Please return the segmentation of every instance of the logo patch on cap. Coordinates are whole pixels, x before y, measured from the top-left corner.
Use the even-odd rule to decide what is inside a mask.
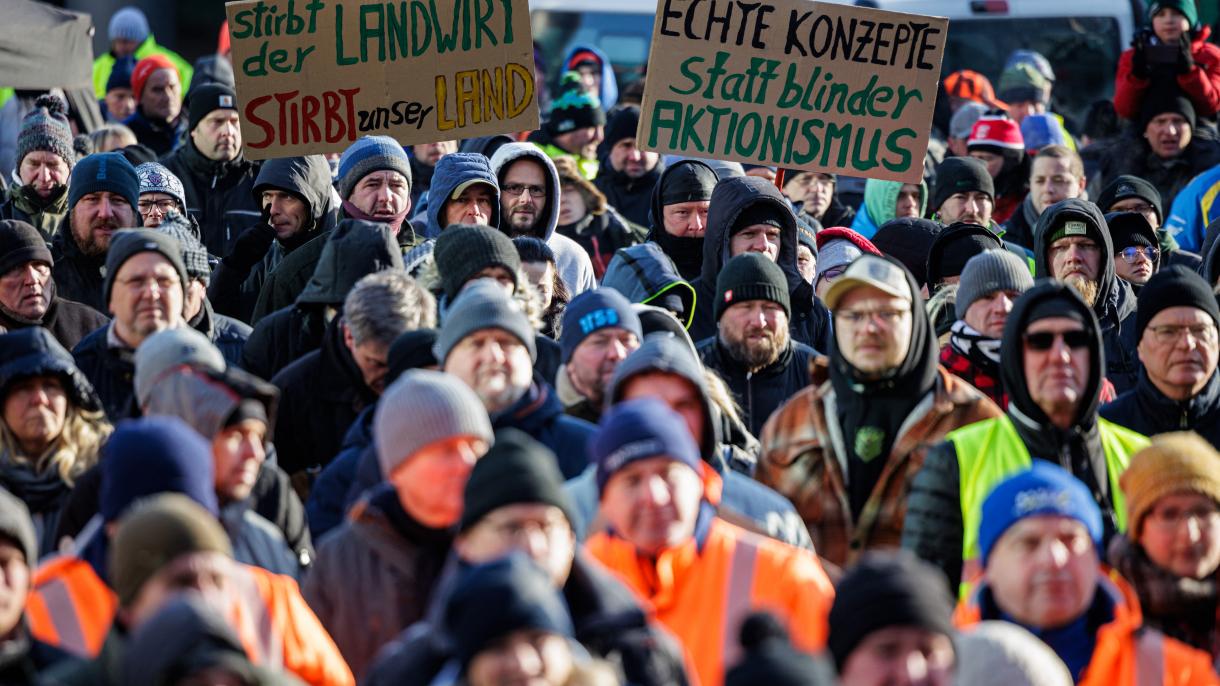
[[[724,302],[729,303],[727,302],[732,302],[733,295],[733,291],[730,289],[724,293]]]
[[[218,106],[224,108],[230,108],[234,107],[233,98],[231,95],[225,94],[220,94],[218,100]]]
[[[1131,185],[1123,183],[1116,190],[1116,195],[1120,196],[1133,195],[1135,194],[1135,189]]]
[[[1023,516],[1036,511],[1054,510],[1065,511],[1071,506],[1071,494],[1064,490],[1039,488],[1018,493],[1014,502],[1014,515]]]
[[[1063,230],[1064,235],[1068,236],[1085,235],[1087,234],[1087,225],[1084,221],[1076,220],[1069,220],[1064,223]]]

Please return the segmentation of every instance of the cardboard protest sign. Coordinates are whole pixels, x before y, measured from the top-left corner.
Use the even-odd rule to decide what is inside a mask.
[[[659,0],[637,140],[647,149],[668,153],[822,171],[916,183],[921,179],[947,33],[947,19],[803,0]]]
[[[341,151],[362,135],[387,134],[405,145],[535,129],[539,125],[528,0],[250,0],[226,3],[246,157],[256,159]]]

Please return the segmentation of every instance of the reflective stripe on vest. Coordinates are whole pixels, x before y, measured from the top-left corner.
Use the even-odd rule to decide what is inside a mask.
[[[741,624],[751,611],[755,561],[757,556],[757,548],[754,544],[738,538],[735,543],[725,590],[722,647],[722,664],[727,667],[738,663],[743,656],[740,640]]]
[[[282,668],[284,662],[283,649],[283,639],[275,626],[268,602],[255,576],[259,572],[239,563],[234,563],[236,568],[231,580],[237,605],[236,610],[238,616],[237,621],[242,642],[254,663],[274,669]]]
[[[41,641],[81,657],[95,657],[99,652],[113,620],[118,602],[114,594],[97,576],[88,562],[72,557],[59,557],[49,561],[37,570],[27,602],[26,612],[32,635]]]
[[[1134,686],[1159,686],[1163,683],[1165,671],[1164,666],[1165,660],[1163,648],[1164,644],[1163,635],[1158,631],[1145,628],[1135,640],[1136,647],[1135,662],[1136,675]]]

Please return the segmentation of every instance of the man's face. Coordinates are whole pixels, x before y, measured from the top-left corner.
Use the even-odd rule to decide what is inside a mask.
[[[482,269],[471,277],[461,288],[464,290],[480,279],[488,279],[494,282],[502,288],[507,296],[512,297],[516,290],[517,285],[513,274],[505,267],[501,265],[491,265]]]
[[[613,169],[633,179],[642,177],[653,170],[659,162],[660,157],[658,153],[650,151],[645,151],[638,147],[635,137],[620,139],[611,149],[609,156],[609,160]]]
[[[568,641],[563,636],[522,628],[494,642],[475,655],[466,671],[466,679],[471,686],[502,686],[506,684],[526,684],[530,686],[562,686],[569,683],[573,674],[575,661]]]
[[[228,161],[237,157],[241,149],[241,137],[239,117],[236,110],[228,109],[217,109],[208,114],[190,133],[194,146],[208,159],[219,161]]]
[[[1116,252],[1113,258],[1116,276],[1130,283],[1138,285],[1146,284],[1155,272],[1160,253],[1158,248],[1141,245],[1131,245]]]
[[[78,246],[86,256],[102,256],[108,249],[112,234],[120,228],[136,226],[135,210],[124,196],[106,191],[100,191],[83,195],[71,209],[71,228],[73,236]]]
[[[1032,399],[1054,422],[1058,416],[1064,418],[1059,424],[1073,420],[1079,404],[1085,401],[1083,394],[1089,381],[1091,359],[1086,330],[1081,323],[1066,317],[1052,317],[1037,320],[1028,326],[1024,335],[1022,356],[1026,385]]]
[[[891,626],[874,631],[863,638],[845,660],[840,678],[840,686],[948,686],[953,683],[953,669],[955,657],[952,641],[948,636],[915,627]]]
[[[385,378],[388,371],[388,344],[372,340],[357,343],[346,324],[344,324],[344,341],[362,375],[365,385],[379,395],[385,390]]]
[[[447,154],[458,151],[458,143],[455,139],[451,141],[443,141],[435,143],[421,144],[414,145],[412,150],[415,158],[426,165],[435,167],[436,163]]]
[[[941,223],[947,226],[957,222],[965,222],[977,224],[985,227],[990,225],[994,208],[994,201],[990,195],[981,191],[968,191],[954,194],[944,201],[938,211]]]
[[[554,266],[548,261],[540,262],[522,262],[522,269],[538,293],[542,309],[546,309],[550,307],[554,296],[555,284],[554,285],[555,271]]]
[[[375,218],[388,221],[411,209],[411,197],[409,184],[405,176],[394,170],[380,170],[369,173],[359,180],[350,195],[349,201],[362,212]]]
[[[1049,206],[1066,199],[1079,197],[1084,191],[1086,179],[1073,173],[1071,159],[1054,157],[1036,157],[1033,162],[1030,179],[1030,194],[1035,211],[1040,214]]]
[[[191,592],[201,594],[209,606],[228,607],[231,600],[231,583],[229,579],[233,571],[231,558],[216,552],[194,552],[181,555],[155,573],[140,589],[130,606],[121,610],[129,630],[137,628],[153,616],[170,601],[184,593]]]
[[[571,359],[565,367],[575,390],[592,402],[595,407],[601,407],[607,385],[619,363],[640,346],[640,341],[634,333],[619,327],[608,327],[596,331],[588,336],[574,349]]]
[[[697,238],[704,236],[706,229],[708,212],[710,205],[710,201],[691,201],[662,206],[663,225],[666,232],[673,236]]]
[[[222,502],[236,502],[245,500],[250,494],[257,480],[262,465],[266,458],[265,445],[267,425],[259,419],[246,419],[234,425],[223,428],[212,438],[212,450],[214,465],[214,479],[215,489]]]
[[[768,224],[755,224],[744,227],[730,237],[730,257],[750,252],[764,253],[772,262],[777,262],[781,244],[781,228]]]
[[[147,337],[162,330],[177,327],[181,322],[184,309],[184,296],[183,285],[177,272],[166,258],[156,252],[141,252],[126,260],[115,275],[109,306],[114,316],[116,331],[121,339],[134,349]]]
[[[181,111],[182,94],[180,81],[176,69],[159,69],[149,76],[142,91],[140,103],[145,114],[153,119],[167,122],[175,120]]]
[[[458,198],[448,200],[442,209],[441,215],[444,220],[444,227],[455,224],[478,225],[490,226],[493,206],[496,201],[495,191],[486,183],[478,183],[464,189]]]
[[[8,635],[15,629],[22,618],[27,596],[30,589],[30,569],[23,552],[14,542],[7,539],[0,539],[0,635]]]
[[[577,70],[580,76],[583,90],[599,98],[602,80],[602,69],[600,65],[586,64],[578,67]]]
[[[1129,197],[1115,202],[1104,212],[1137,212],[1144,216],[1155,231],[1160,228],[1160,219],[1154,206],[1142,198],[1136,197]]]
[[[879,377],[896,368],[905,360],[909,349],[913,326],[912,301],[892,296],[872,286],[860,285],[843,296],[834,312],[836,325],[834,329],[838,348],[846,361],[862,373],[870,377]]]
[[[782,306],[774,302],[762,300],[751,300],[734,304],[725,310],[719,321],[719,336],[732,358],[752,370],[762,369],[774,362],[789,345],[788,318]]]
[[[969,156],[979,160],[985,164],[988,173],[993,179],[997,177],[1002,170],[1004,163],[1004,156],[993,152],[981,150],[973,150],[969,152]]]
[[[601,511],[606,521],[616,532],[646,555],[655,555],[667,549],[680,545],[692,536],[704,487],[699,474],[686,464],[662,455],[634,461],[613,474],[607,482],[601,500]]]
[[[138,211],[142,218],[144,227],[153,228],[160,226],[170,211],[177,211],[184,214],[183,209],[177,199],[167,193],[153,192],[146,192],[139,196],[137,207]]]
[[[70,172],[70,168],[63,158],[52,152],[37,150],[28,153],[21,161],[19,168],[19,174],[22,184],[32,187],[39,196],[44,198],[49,197],[53,190],[67,184]]]
[[[502,180],[500,197],[502,218],[513,236],[534,235],[540,220],[546,211],[548,200],[545,193],[547,188],[545,171],[540,164],[532,160],[523,159],[511,164],[506,171]]]
[[[459,536],[455,542],[455,549],[462,560],[473,565],[484,564],[501,558],[513,552],[523,552],[545,569],[556,587],[562,587],[568,577],[574,556],[576,541],[572,528],[562,510],[556,506],[540,503],[516,503],[496,508]]]
[[[1192,140],[1192,129],[1187,119],[1179,113],[1162,113],[1152,118],[1148,123],[1145,129],[1144,134],[1154,154],[1162,159],[1170,159],[1182,154]]]
[[[1021,293],[1017,291],[1000,290],[979,298],[968,307],[964,320],[966,324],[986,337],[998,340],[1002,338],[1005,324],[1008,316],[1016,299],[1020,297]]]
[[[627,381],[620,394],[622,401],[644,398],[656,398],[666,403],[671,409],[682,417],[693,439],[698,443],[702,443],[705,425],[705,400],[701,392],[692,382],[678,375],[666,372],[657,371],[644,373],[633,376]]]
[[[1215,501],[1204,495],[1188,491],[1177,491],[1159,498],[1144,519],[1137,540],[1148,556],[1156,565],[1178,577],[1201,580],[1211,577],[1220,566],[1220,512]]]
[[[1051,629],[1063,627],[1083,615],[1091,603],[1097,589],[1098,557],[1086,527],[1078,520],[1056,515],[1041,515],[1024,518],[1012,525],[1000,538],[992,549],[985,571],[985,577],[996,604],[1019,624],[1035,629]]]
[[[283,241],[289,239],[304,229],[309,218],[309,209],[304,200],[289,192],[278,190],[267,190],[262,193],[262,204],[265,213],[269,215],[269,222],[276,234],[277,239]]]
[[[604,138],[604,127],[599,126],[576,129],[570,132],[555,136],[554,141],[557,146],[570,153],[575,154],[585,159],[596,159],[596,153],[597,147]]]
[[[1152,18],[1152,30],[1161,42],[1171,45],[1176,45],[1181,41],[1183,36],[1190,28],[1189,20],[1180,12],[1176,9],[1171,7],[1162,7]]]
[[[1011,102],[1007,103],[1007,113],[1018,125],[1028,116],[1035,114],[1044,114],[1046,111],[1046,105],[1039,100],[1025,100],[1023,101]]]
[[[40,456],[61,434],[65,423],[68,406],[67,395],[59,378],[52,376],[33,376],[11,383],[2,405],[4,424],[12,434],[24,452],[29,456]]]
[[[532,375],[532,363],[528,350],[522,342],[513,335],[503,330],[490,328],[476,331],[462,339],[449,353],[444,363],[444,371],[455,375],[468,385],[482,401],[489,414],[494,414],[508,408],[522,396],[530,386]]]
[[[485,441],[471,436],[457,436],[429,444],[406,458],[388,478],[396,490],[400,503],[409,515],[425,526],[440,529],[455,525],[461,517],[465,484],[476,461],[486,454],[489,447]]]
[[[1215,322],[1202,309],[1186,306],[1177,306],[1164,309],[1152,317],[1144,331],[1137,346],[1139,357],[1149,378],[1162,393],[1176,401],[1182,402],[1199,393],[1216,370],[1220,349]]]
[[[920,186],[913,184],[903,184],[900,189],[895,208],[895,218],[902,218],[907,217],[912,218],[918,218],[920,215],[920,201],[921,191]]]
[[[1086,236],[1068,236],[1054,241],[1048,249],[1052,277],[1066,282],[1073,286],[1091,306],[1096,299],[1098,279],[1101,267],[1101,246],[1091,238]]]
[[[812,284],[816,275],[816,258],[811,249],[807,246],[803,244],[798,244],[797,251],[797,268],[803,279],[808,283]]]
[[[45,290],[51,276],[51,265],[40,261],[31,261],[20,265],[0,276],[0,306],[12,313],[29,320],[40,320],[49,307],[49,295]]]
[[[136,105],[133,92],[131,88],[118,87],[107,91],[105,98],[105,102],[108,113],[113,121],[123,121],[135,111]]]

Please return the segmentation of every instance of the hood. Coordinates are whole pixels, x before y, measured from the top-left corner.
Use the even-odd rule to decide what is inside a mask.
[[[1118,297],[1115,292],[1116,280],[1113,258],[1114,250],[1105,219],[1101,211],[1094,203],[1078,199],[1067,199],[1046,208],[1039,217],[1034,232],[1034,245],[1035,275],[1039,278],[1047,278],[1051,276],[1050,263],[1047,256],[1049,247],[1048,236],[1051,228],[1060,218],[1073,217],[1086,221],[1098,227],[1097,235],[1092,236],[1102,247],[1098,296],[1097,302],[1093,308],[1099,319],[1105,316],[1108,303]]]
[[[670,175],[674,173],[684,165],[696,165],[703,166],[714,175],[715,171],[712,167],[699,160],[685,159],[666,165],[659,175],[651,196],[649,215],[650,232],[648,240],[656,240],[655,236],[659,233],[664,233],[662,206],[663,190]],[[659,168],[662,163],[658,163]]]
[[[326,241],[311,279],[296,300],[296,304],[310,304],[341,305],[349,292],[360,279],[366,275],[388,269],[403,269],[402,256],[394,235],[386,224],[370,222],[354,219],[343,219]]]
[[[102,410],[102,404],[94,388],[85,374],[78,369],[72,356],[54,337],[47,329],[41,326],[32,326],[0,336],[0,402],[6,397],[9,386],[19,380],[37,376],[58,376],[74,405],[90,411]]]
[[[1090,334],[1089,340],[1090,360],[1089,378],[1083,393],[1085,401],[1079,409],[1074,425],[1085,431],[1095,424],[1105,366],[1101,330],[1095,315],[1074,288],[1062,282],[1042,278],[1036,285],[1016,301],[1005,325],[1003,341],[1019,342],[1029,323],[1031,311],[1043,301],[1055,301],[1063,311],[1073,310],[1080,313]],[[1002,386],[1010,399],[1008,410],[1010,417],[1037,430],[1050,426],[1049,419],[1031,397],[1025,380],[1022,346],[1016,344],[1001,346],[1001,375]]]
[[[210,441],[224,426],[228,419],[243,401],[252,400],[262,405],[267,417],[268,429],[267,440],[270,441],[280,390],[265,381],[232,366],[220,373],[200,369],[194,370],[180,366],[172,368],[155,381],[144,408],[145,416],[174,416],[183,420],[202,436]]]
[[[863,203],[869,217],[877,228],[896,217],[896,203],[904,182],[868,179],[865,185],[863,197]],[[926,211],[928,196],[928,189],[925,181],[921,180],[919,185],[920,191],[919,217],[923,217]]]
[[[514,143],[503,144],[495,153],[490,161],[492,171],[498,182],[502,180],[504,171],[515,161],[528,157],[537,161],[544,167],[547,181],[546,206],[543,218],[544,234],[536,237],[549,241],[557,226],[560,213],[559,203],[560,193],[560,183],[558,174],[553,162],[539,147],[531,143]],[[499,226],[501,220],[497,219],[494,225]]]
[[[790,204],[773,183],[759,177],[743,176],[724,180],[717,184],[712,197],[703,247],[703,265],[700,279],[714,290],[718,275],[729,258],[730,231],[739,216],[748,209],[757,205],[769,204],[778,210],[783,226],[781,230],[781,245],[777,262],[784,272],[788,282],[790,292],[796,291],[804,282],[796,267],[797,235],[796,220]]]
[[[633,303],[648,304],[669,294],[674,294],[681,298],[684,306],[683,327],[689,328],[696,306],[696,290],[682,278],[670,257],[654,242],[646,242],[618,250],[608,265],[601,286],[616,289]]]
[[[491,170],[485,157],[476,153],[452,153],[442,158],[435,168],[428,194],[425,235],[429,238],[436,238],[442,231],[439,215],[446,202],[455,189],[463,182],[473,179],[484,181],[497,189],[492,209],[491,225],[498,227],[500,214],[499,187],[494,174]]]
[[[579,43],[571,45],[560,66],[560,74],[568,70],[567,65],[572,56],[580,51],[588,51],[594,53],[599,59],[602,66],[602,82],[600,92],[600,100],[603,112],[608,113],[618,101],[619,93],[617,79],[612,64],[604,52],[592,45]]]
[[[506,144],[515,142],[515,139],[505,134],[497,134],[495,135],[472,138],[462,141],[459,151],[464,152],[468,152],[481,154],[489,158],[502,146]]]
[[[325,158],[319,154],[300,157],[274,158],[263,163],[252,189],[253,198],[257,206],[262,208],[261,193],[268,188],[276,188],[290,192],[300,197],[307,203],[313,224],[308,231],[313,231],[325,225],[324,217],[338,208],[333,198],[331,169]]]

